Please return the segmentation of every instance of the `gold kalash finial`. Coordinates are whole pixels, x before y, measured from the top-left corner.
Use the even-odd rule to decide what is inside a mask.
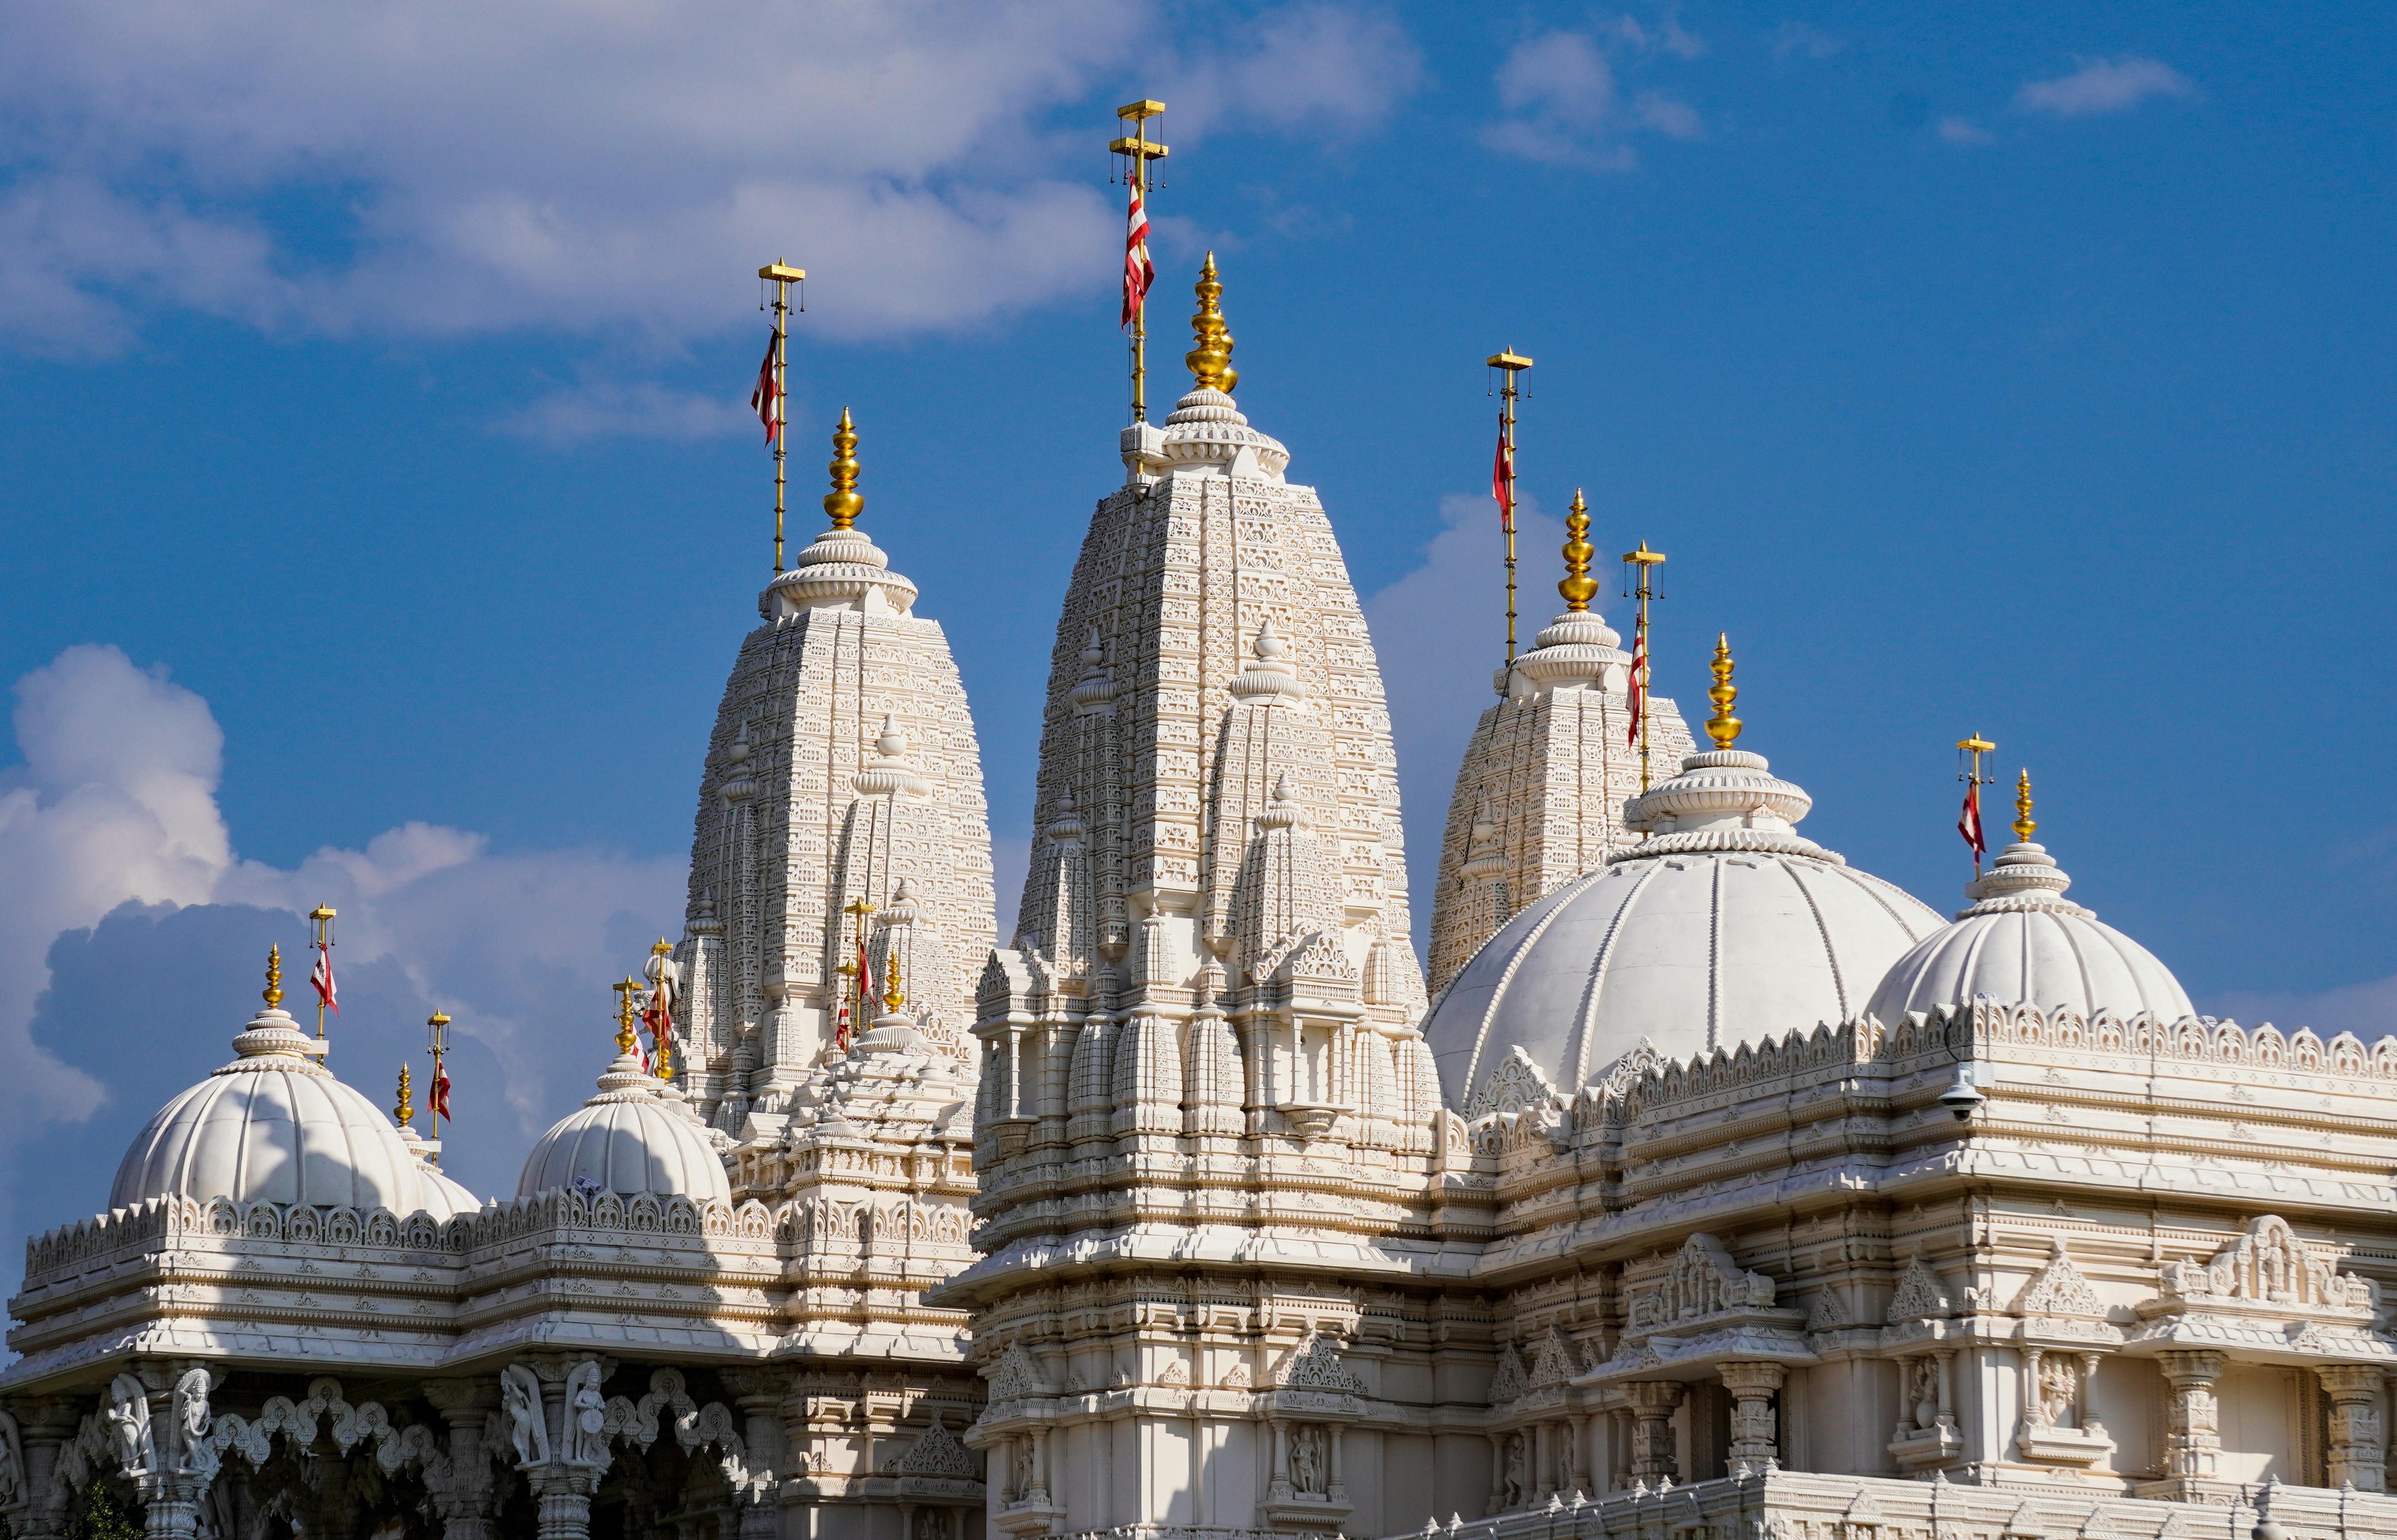
[[[886,987],[882,1001],[888,1013],[897,1013],[904,1002],[901,983],[901,972],[899,957],[894,946],[886,957]]]
[[[1717,709],[1705,726],[1718,751],[1729,751],[1742,730],[1743,722],[1731,713],[1738,692],[1732,681],[1734,663],[1728,648],[1727,634],[1719,633],[1719,638],[1710,667],[1715,681],[1707,693]]]
[[[1194,288],[1199,305],[1192,319],[1196,346],[1185,358],[1198,386],[1231,393],[1239,377],[1229,362],[1236,341],[1226,328],[1218,303],[1224,288],[1218,277],[1212,251],[1208,252],[1199,280]]]
[[[394,1109],[395,1121],[401,1127],[405,1128],[410,1123],[414,1110],[412,1103],[411,1076],[408,1065],[404,1061],[400,1068],[398,1083],[397,1102]]]
[[[622,1053],[630,1055],[636,1045],[634,1024],[633,997],[641,987],[636,981],[628,977],[611,987],[620,997],[619,1029],[614,1041]]]
[[[269,961],[266,972],[267,986],[262,993],[262,998],[270,1009],[279,1007],[284,998],[283,992],[280,987],[281,969],[278,946],[271,944]]]
[[[2030,782],[2027,768],[2023,768],[2019,773],[2015,804],[2017,815],[2012,825],[2019,842],[2029,843],[2038,826],[2030,816],[2033,805]]]
[[[851,529],[863,506],[863,496],[855,490],[861,465],[854,453],[858,439],[850,409],[846,407],[832,436],[836,453],[828,467],[833,489],[823,501],[835,530]]]
[[[1567,575],[1557,586],[1567,602],[1569,613],[1587,613],[1589,599],[1595,596],[1599,583],[1587,574],[1595,548],[1587,541],[1589,520],[1582,489],[1577,488],[1566,519],[1568,538],[1561,550]]]

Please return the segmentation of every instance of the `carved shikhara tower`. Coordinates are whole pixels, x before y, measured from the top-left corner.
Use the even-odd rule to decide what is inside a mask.
[[[685,936],[680,946],[693,1065],[691,1093],[714,1125],[730,1134],[778,1130],[797,1088],[834,1039],[844,999],[852,1000],[852,1033],[863,1035],[881,1008],[858,1009],[841,967],[854,957],[861,917],[876,981],[896,953],[911,1020],[944,1051],[970,1065],[964,1033],[972,1017],[972,980],[995,931],[987,816],[977,743],[961,680],[939,623],[914,611],[917,590],[857,527],[855,435],[845,412],[834,461],[833,525],[767,586],[758,602],[764,623],[747,636],[725,690],[705,762],[695,824]]]
[[[1238,412],[1212,260],[1200,284],[1193,389],[1163,425],[1124,430],[1125,486],[1099,503],[1066,596],[1055,648],[1038,781],[1038,830],[1016,933],[984,971],[976,1027],[985,1051],[976,1124],[981,1263],[933,1297],[969,1306],[994,1401],[969,1441],[992,1453],[996,1523],[1015,1533],[1165,1522],[1239,1531],[1380,1523],[1370,1448],[1340,1438],[1361,1386],[1333,1344],[1362,1330],[1355,1287],[1430,1265],[1428,1187],[1440,1092],[1416,1024],[1426,999],[1410,938],[1396,778],[1382,687],[1359,609],[1320,502],[1282,475],[1289,453]],[[1113,1265],[1086,1279],[1079,1262],[1103,1255]]]

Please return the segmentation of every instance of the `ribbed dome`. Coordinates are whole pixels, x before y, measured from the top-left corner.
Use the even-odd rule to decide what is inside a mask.
[[[2170,971],[2136,942],[2097,920],[2090,910],[2062,897],[2071,880],[2036,842],[2009,846],[1985,876],[1967,887],[1967,896],[1976,901],[1951,924],[1919,944],[1893,967],[1874,993],[1868,1011],[1883,1024],[1895,1023],[1909,1011],[1963,1006],[1984,995],[2002,1004],[2032,1003],[2047,1012],[2066,1008],[2088,1019],[2101,1010],[2127,1018],[2146,1011],[2167,1023],[2196,1014],[2192,1003]]]
[[[1649,837],[1528,906],[1486,944],[1440,998],[1424,1028],[1452,1105],[1477,1112],[1473,1093],[1520,1047],[1555,1087],[1576,1088],[1645,1039],[1672,1058],[1853,1019],[1890,964],[1941,924],[1936,914],[1893,884],[1848,867],[1841,857],[1793,832],[1812,805],[1802,789],[1772,776],[1764,757],[1742,751],[1711,751],[1684,758],[1681,773],[1627,805],[1627,824]]]
[[[724,1164],[702,1127],[679,1105],[660,1094],[657,1084],[628,1054],[619,1057],[598,1081],[598,1094],[543,1135],[529,1154],[519,1181],[518,1196],[583,1185],[625,1196],[681,1194],[696,1201],[712,1198],[730,1201],[730,1190]]]
[[[110,1197],[111,1207],[127,1207],[167,1195],[366,1210],[380,1207],[403,1215],[425,1210],[443,1219],[459,1211],[451,1194],[424,1181],[418,1162],[379,1106],[337,1078],[308,1052],[309,1041],[288,1012],[272,1007],[252,1019],[233,1042],[240,1057],[171,1100],[152,1118],[122,1160]]]

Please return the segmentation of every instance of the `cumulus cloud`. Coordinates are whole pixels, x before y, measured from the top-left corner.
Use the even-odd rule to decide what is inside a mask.
[[[1425,946],[1447,805],[1467,737],[1482,710],[1494,702],[1493,677],[1505,660],[1503,542],[1493,503],[1486,493],[1446,495],[1440,505],[1445,527],[1426,548],[1423,566],[1373,594],[1364,606],[1386,693],[1401,777],[1400,794],[1418,946]],[[1564,537],[1561,524],[1539,512],[1536,501],[1525,495],[1518,502],[1520,635],[1523,647],[1563,604],[1552,586],[1560,570],[1540,555],[1560,549]]]
[[[1607,47],[1608,38],[1625,54],[1665,52],[1687,59],[1699,51],[1700,44],[1669,20],[1654,33],[1626,17],[1607,31],[1607,39],[1597,33],[1559,29],[1524,39],[1512,48],[1495,74],[1498,102],[1505,115],[1483,128],[1481,141],[1493,151],[1539,162],[1603,170],[1629,170],[1638,165],[1637,152],[1625,137],[1644,130],[1683,140],[1701,138],[1704,124],[1694,109],[1661,89],[1644,89],[1627,95],[1618,78],[1617,59]]]
[[[1183,86],[1185,136],[1240,127],[1308,132],[1376,124],[1420,79],[1420,59],[1394,21],[1322,0],[1295,0],[1181,41],[1158,6],[1094,0],[809,0],[763,9],[716,0],[596,8],[562,0],[494,7],[448,0],[403,9],[236,0],[198,12],[171,0],[132,0],[117,7],[0,7],[0,161],[11,174],[0,209],[0,332],[47,352],[104,352],[126,345],[144,303],[185,305],[269,328],[447,335],[531,328],[636,338],[664,348],[726,325],[741,278],[766,255],[785,254],[815,272],[819,332],[852,337],[955,327],[1105,286],[1117,216],[1090,175],[1090,137],[1107,128],[1114,85],[1127,68]]]
[[[338,908],[343,994],[335,1066],[379,1099],[435,1005],[449,1012],[475,1075],[458,1078],[478,1121],[468,1138],[469,1169],[489,1186],[505,1186],[529,1136],[585,1093],[603,1055],[609,980],[637,965],[652,938],[676,931],[681,864],[585,850],[493,852],[481,835],[417,823],[383,833],[359,850],[324,848],[291,870],[239,860],[216,800],[224,739],[204,699],[108,646],[74,648],[18,682],[14,727],[23,764],[0,779],[0,1053],[19,1075],[18,1115],[0,1122],[0,1247],[11,1255],[27,1225],[56,1223],[100,1208],[115,1156],[165,1096],[225,1060],[229,1038],[257,1004],[258,975],[269,940],[295,953],[306,933],[300,916],[322,902]],[[52,1158],[88,1144],[90,1159],[62,1169]],[[44,1173],[74,1170],[72,1185]]]
[[[668,389],[652,382],[601,382],[551,392],[494,423],[495,431],[557,448],[569,448],[592,439],[635,437],[686,441],[728,436],[757,430],[757,418],[738,401]]]
[[[2053,79],[2026,83],[2017,92],[2014,103],[2018,110],[2068,118],[2123,112],[2153,98],[2192,100],[2199,94],[2193,83],[2178,72],[2154,59],[2127,55],[2112,59],[2077,59],[2074,73]]]
[[[1935,130],[1939,138],[1947,142],[1961,145],[1980,145],[1993,142],[1994,136],[1962,116],[1951,114],[1940,117],[1935,126]]]
[[[1801,21],[1792,20],[1782,24],[1770,34],[1767,45],[1773,56],[1779,60],[1796,58],[1817,60],[1830,58],[1844,50],[1845,43]]]

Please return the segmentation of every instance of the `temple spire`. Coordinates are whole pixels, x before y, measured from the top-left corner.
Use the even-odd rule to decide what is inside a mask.
[[[858,437],[850,410],[846,406],[832,437],[836,454],[828,467],[833,489],[823,501],[835,530],[851,529],[863,506],[863,495],[855,490],[861,467],[855,452]]]
[[[1589,521],[1583,491],[1577,488],[1566,519],[1568,538],[1561,552],[1568,575],[1558,584],[1559,592],[1567,600],[1568,613],[1585,613],[1598,588],[1598,583],[1587,574],[1594,549],[1587,538]]]
[[[1721,633],[1710,667],[1715,681],[1707,693],[1717,710],[1704,726],[1718,751],[1730,751],[1741,731],[1744,723],[1732,713],[1739,690],[1732,682],[1734,663],[1728,648],[1727,634]]]
[[[2023,768],[2019,773],[2015,804],[2017,815],[2012,825],[2019,842],[2029,843],[2038,826],[2031,814],[2033,805],[2030,782],[2027,768]]]
[[[1236,341],[1225,326],[1219,303],[1223,287],[1218,276],[1212,251],[1208,252],[1195,290],[1199,305],[1192,319],[1195,346],[1185,357],[1198,388],[1231,393],[1239,377],[1229,362]]]

